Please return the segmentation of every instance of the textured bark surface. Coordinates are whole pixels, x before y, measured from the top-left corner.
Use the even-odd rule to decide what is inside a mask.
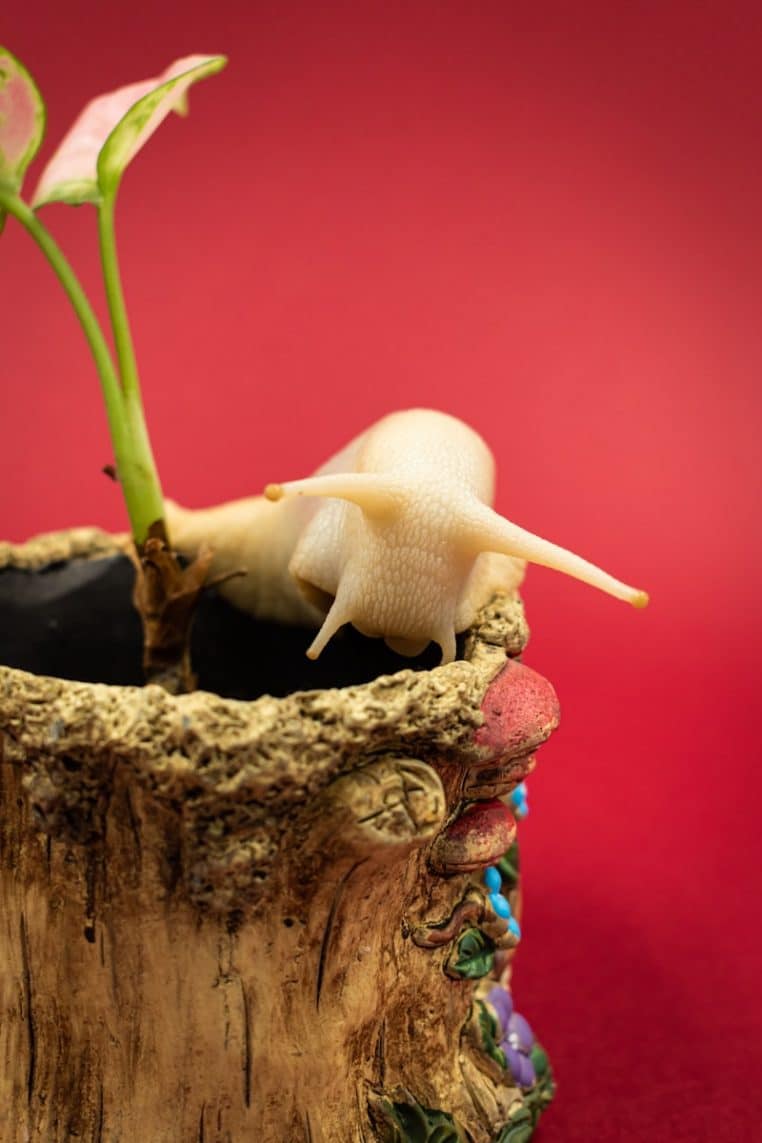
[[[500,833],[490,799],[504,794],[533,767],[533,752],[558,719],[550,687],[512,659],[527,641],[521,604],[498,598],[466,640],[466,660],[428,671],[405,671],[359,686],[241,702],[199,692],[175,698],[156,688],[105,687],[0,669],[0,1135],[4,1143],[78,1138],[155,1143],[190,1140],[341,1141],[427,1138],[439,1122],[442,1139],[526,1139],[528,1095],[489,1054],[476,1019],[475,993],[486,986],[452,971],[456,940],[475,925],[495,950],[494,980],[506,980],[515,939],[491,908],[457,826],[465,799],[485,808],[483,825],[472,831],[480,865]],[[36,567],[49,557],[27,548],[1,550],[0,564]],[[517,694],[523,730],[509,742],[495,730]],[[78,556],[110,549],[97,533],[77,533]],[[485,715],[485,695],[496,676],[500,680],[497,705]],[[73,554],[57,536],[57,559]],[[518,885],[510,884],[511,902],[519,909]]]

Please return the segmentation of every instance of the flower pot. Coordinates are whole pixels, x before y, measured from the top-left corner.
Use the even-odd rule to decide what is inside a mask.
[[[546,1058],[513,1005],[508,985],[521,903],[514,820],[506,806],[507,794],[533,767],[535,750],[558,723],[552,687],[517,659],[528,637],[519,600],[496,597],[462,640],[462,659],[438,668],[424,656],[411,665],[350,631],[314,665],[303,658],[305,631],[248,620],[212,592],[203,600],[194,633],[194,661],[203,690],[179,697],[139,684],[139,625],[129,603],[131,568],[111,537],[81,529],[0,551],[0,856],[0,1139],[217,1141],[505,1140],[527,1140],[553,1086]]]

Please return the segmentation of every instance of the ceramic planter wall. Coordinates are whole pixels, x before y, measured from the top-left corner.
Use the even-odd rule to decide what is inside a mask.
[[[135,638],[128,602],[102,602],[130,572],[102,533],[79,531],[0,550],[0,609],[5,607],[0,676],[0,859],[0,1137],[5,1141],[46,1139],[278,1141],[423,1140],[526,1140],[553,1090],[547,1060],[526,1024],[512,1009],[509,981],[521,903],[515,821],[502,800],[533,766],[535,750],[557,725],[557,705],[551,685],[517,660],[527,636],[520,602],[499,597],[482,612],[455,664],[378,676],[349,649],[362,684],[241,700],[203,692],[173,698],[161,690],[46,677],[69,657],[119,678],[125,642]],[[64,603],[73,573],[91,583],[89,661],[76,626],[67,626]],[[257,679],[265,679],[278,653],[278,630],[249,634],[235,655],[256,661]],[[212,657],[224,658],[220,631],[241,618],[199,620]],[[42,582],[44,601],[23,602]]]

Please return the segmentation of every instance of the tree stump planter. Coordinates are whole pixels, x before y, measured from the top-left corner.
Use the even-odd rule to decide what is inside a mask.
[[[139,668],[139,639],[129,602],[130,568],[109,537],[85,529],[0,549],[0,680],[0,1135],[3,1143],[80,1138],[128,1143],[419,1140],[519,1143],[528,1138],[554,1087],[546,1059],[523,1019],[514,1014],[508,985],[516,938],[498,906],[502,895],[521,916],[515,822],[502,799],[532,769],[535,750],[557,725],[557,703],[551,685],[517,660],[528,637],[519,600],[497,597],[463,639],[461,660],[431,669],[424,658],[405,670],[375,642],[349,635],[320,666],[301,662],[306,633],[251,622],[211,595],[199,614],[196,656],[202,687],[217,683],[235,698],[202,691],[176,698],[155,687],[116,685]],[[499,868],[501,892],[489,894],[484,868]],[[292,689],[296,671],[329,689]]]

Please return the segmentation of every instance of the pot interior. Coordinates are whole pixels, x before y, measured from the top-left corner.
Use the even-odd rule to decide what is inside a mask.
[[[76,559],[32,571],[12,568],[0,569],[0,664],[40,674],[87,682],[100,682],[118,685],[142,685],[140,622],[131,602],[134,571],[126,556],[117,555],[94,559]],[[280,697],[294,691],[353,685],[406,668],[429,669],[440,663],[440,649],[432,643],[422,655],[409,660],[389,650],[381,639],[367,639],[348,626],[333,639],[315,663],[304,655],[315,633],[310,630],[257,620],[236,609],[212,589],[204,593],[195,620],[192,638],[192,660],[199,688],[232,698],[253,699],[265,693]]]

